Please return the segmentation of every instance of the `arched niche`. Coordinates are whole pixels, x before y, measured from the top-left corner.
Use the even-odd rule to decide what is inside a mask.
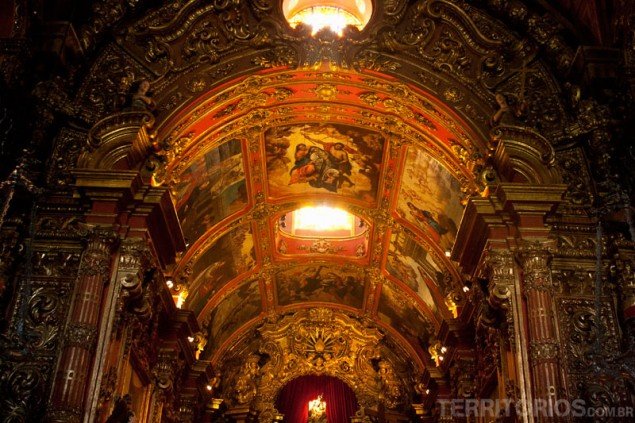
[[[359,407],[355,393],[346,383],[336,377],[321,375],[307,375],[291,380],[281,389],[276,399],[275,407],[284,417],[284,422],[306,423],[309,410],[309,401],[313,401],[319,397],[326,403],[326,413],[328,423],[345,423],[350,422],[350,417],[354,416]]]

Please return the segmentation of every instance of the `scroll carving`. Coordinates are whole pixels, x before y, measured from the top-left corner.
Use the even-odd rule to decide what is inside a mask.
[[[515,276],[513,255],[510,251],[502,250],[490,250],[486,258],[486,267],[490,270],[489,291],[489,300],[492,305],[507,308],[507,304],[510,300],[515,282]]]

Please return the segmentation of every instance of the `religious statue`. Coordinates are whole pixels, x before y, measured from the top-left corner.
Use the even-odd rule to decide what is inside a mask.
[[[132,423],[136,420],[134,411],[132,411],[131,407],[132,401],[131,396],[127,394],[122,397],[118,397],[115,402],[114,408],[111,414],[106,421],[106,423]]]
[[[382,360],[378,363],[379,369],[379,380],[382,392],[388,406],[392,408],[399,404],[401,402],[402,392],[398,379],[391,364],[387,360]]]
[[[156,106],[154,100],[153,101],[149,92],[150,87],[150,83],[147,79],[143,79],[134,85],[133,83],[133,91],[130,102],[130,109],[134,111],[144,111],[153,112]]]
[[[235,398],[238,404],[246,404],[252,401],[257,393],[257,389],[256,380],[260,369],[258,363],[260,358],[256,355],[250,355],[243,365],[235,382]]]
[[[318,398],[309,402],[309,410],[308,423],[327,423],[326,410],[326,402],[322,399],[322,395],[319,395]]]

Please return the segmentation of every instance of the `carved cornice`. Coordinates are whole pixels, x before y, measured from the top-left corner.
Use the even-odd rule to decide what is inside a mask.
[[[78,168],[104,169],[108,171],[125,159],[127,169],[132,169],[146,159],[152,150],[154,117],[150,113],[130,111],[118,113],[101,120],[92,127],[88,134],[86,151],[80,155],[77,165]]]

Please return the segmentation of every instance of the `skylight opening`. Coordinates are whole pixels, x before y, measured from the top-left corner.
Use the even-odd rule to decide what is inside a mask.
[[[293,212],[293,225],[295,230],[304,231],[309,231],[326,235],[330,233],[344,231],[354,233],[355,223],[355,216],[343,210],[326,206],[318,206],[316,207],[304,207]]]

